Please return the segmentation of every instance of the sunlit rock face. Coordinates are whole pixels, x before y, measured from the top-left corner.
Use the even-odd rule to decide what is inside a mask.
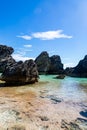
[[[2,80],[7,82],[5,83],[11,84],[15,84],[19,83],[20,84],[29,83],[33,83],[37,81],[38,81],[38,74],[37,67],[34,61],[32,60],[28,60],[24,62],[21,61],[17,62],[12,58],[11,54],[12,54],[14,50],[13,48],[1,45],[0,46],[0,55],[1,53],[0,60],[0,69],[2,73],[2,74],[0,78]]]

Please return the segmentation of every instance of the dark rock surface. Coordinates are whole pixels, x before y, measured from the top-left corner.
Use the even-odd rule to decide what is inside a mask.
[[[3,72],[5,70],[6,66],[8,66],[14,63],[15,63],[15,61],[11,56],[11,55],[14,51],[15,50],[11,47],[6,46],[4,45],[0,45],[0,72]]]
[[[50,61],[51,61],[50,67],[48,73],[51,74],[62,74],[63,72],[63,63],[62,65],[60,56],[56,55],[54,55],[50,57]]]
[[[8,56],[6,57],[5,57],[1,59],[0,60],[0,72],[3,73],[7,67],[13,65],[16,61],[11,57],[13,56]]]
[[[67,75],[74,77],[83,77],[83,78],[87,77],[87,54],[82,61],[81,59],[80,61],[76,67],[72,68],[67,68],[65,71]]]
[[[11,55],[14,51],[15,50],[11,47],[6,46],[4,45],[0,45],[0,60],[4,58],[5,57],[7,57]]]
[[[81,111],[80,114],[82,116],[86,118],[87,118],[87,110],[83,111]]]
[[[6,48],[6,46],[1,45],[0,48],[1,46],[0,51],[2,56],[0,56],[0,69],[2,73],[1,78],[0,76],[0,80],[6,81],[7,84],[20,84],[29,83],[33,83],[37,81],[38,81],[38,74],[37,67],[34,61],[32,60],[28,60],[24,62],[21,61],[17,62],[13,59],[11,55],[13,51],[14,50],[10,47],[7,47],[7,51]],[[5,49],[3,49],[4,47]]]
[[[65,75],[63,74],[59,74],[61,75],[57,75],[57,76],[53,78],[56,79],[64,79],[65,77]]]
[[[50,65],[50,61],[49,54],[45,51],[43,52],[37,57],[35,61],[37,65],[38,71],[40,74],[47,73],[49,69]]]
[[[54,55],[50,57],[49,58],[49,54],[45,51],[43,52],[37,57],[35,61],[37,65],[39,73],[40,74],[60,74],[64,73],[63,66],[62,62],[61,64],[61,60],[60,56],[56,55]]]

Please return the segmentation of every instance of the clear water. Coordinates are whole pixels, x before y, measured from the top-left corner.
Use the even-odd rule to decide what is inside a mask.
[[[63,79],[57,79],[53,78],[57,75],[40,75],[40,78],[38,83],[34,84],[27,85],[16,87],[3,87],[5,88],[1,87],[0,89],[0,93],[2,94],[5,93],[5,95],[10,94],[8,95],[13,95],[14,93],[14,95],[22,93],[26,94],[26,92],[34,91],[38,96],[41,95],[45,96],[48,95],[53,95],[60,98],[64,99],[66,101],[72,101],[76,102],[81,101],[79,102],[87,101],[87,78],[78,78],[66,77]]]
[[[87,101],[87,78],[79,78],[65,77],[65,79],[57,79],[53,78],[55,77],[55,75],[51,75],[45,76],[47,75],[41,75],[40,77],[40,81],[48,82],[47,83],[44,87],[47,91],[48,89],[48,94],[57,96],[58,97],[63,98],[65,100],[82,101]]]

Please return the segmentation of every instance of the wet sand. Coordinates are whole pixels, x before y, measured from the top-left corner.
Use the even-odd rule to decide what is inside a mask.
[[[86,125],[87,127],[86,120],[87,122],[87,118],[80,114],[81,111],[83,111],[87,110],[87,103],[86,101],[82,102],[78,101],[76,102],[68,100],[67,102],[65,99],[64,99],[56,97],[56,96],[49,93],[48,88],[44,87],[45,86],[49,83],[47,82],[41,82],[39,83],[37,83],[31,87],[31,85],[22,86],[18,87],[8,87],[0,88],[0,130],[81,130],[87,130]],[[85,119],[85,124],[82,125],[80,121],[80,125],[76,120],[79,118],[80,119]],[[41,85],[43,87],[37,87]],[[72,124],[72,128],[71,126]]]

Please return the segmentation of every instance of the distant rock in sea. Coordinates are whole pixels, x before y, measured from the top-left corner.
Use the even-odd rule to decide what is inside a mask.
[[[66,75],[74,77],[80,77],[87,78],[87,55],[86,55],[83,60],[80,60],[77,66],[72,68],[66,68],[65,71]]]
[[[32,59],[30,60],[28,60],[24,62],[21,61],[17,62],[13,59],[11,55],[14,51],[14,49],[13,48],[2,45],[0,45],[0,70],[2,73],[1,77],[0,75],[0,80],[6,81],[6,83],[11,84],[22,84],[29,83],[33,83],[38,81],[38,74],[37,67],[35,63]]]
[[[35,62],[36,62],[39,74],[60,74],[64,73],[63,64],[62,65],[61,60],[60,56],[56,55],[54,55],[50,57],[49,58],[49,54],[45,51],[44,51],[36,58]]]

